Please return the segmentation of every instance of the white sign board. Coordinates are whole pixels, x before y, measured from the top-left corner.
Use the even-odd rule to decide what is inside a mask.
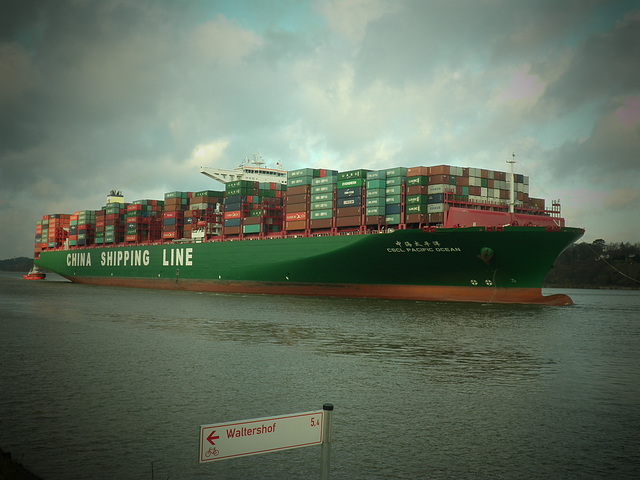
[[[201,426],[200,431],[200,463],[226,459],[243,456],[266,453],[283,450],[321,444],[323,440],[323,426],[324,410],[313,412],[305,412],[286,415]]]

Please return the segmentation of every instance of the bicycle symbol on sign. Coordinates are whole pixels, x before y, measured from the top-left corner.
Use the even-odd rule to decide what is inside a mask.
[[[210,455],[216,456],[220,455],[218,449],[213,446],[211,447],[210,447],[208,451],[205,452],[205,456],[208,457],[212,456]]]

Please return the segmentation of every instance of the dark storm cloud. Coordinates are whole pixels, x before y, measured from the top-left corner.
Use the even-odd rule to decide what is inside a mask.
[[[170,41],[162,36],[175,37],[171,24],[180,18],[175,10],[142,10],[143,4],[104,2],[30,2],[27,9],[15,8],[15,27],[4,30],[3,59],[0,68],[16,73],[3,82],[4,91],[12,91],[12,95],[0,95],[0,148],[5,164],[1,181],[3,188],[15,189],[46,175],[62,180],[93,170],[99,172],[111,163],[124,145],[129,153],[144,154],[138,139],[126,134],[144,123],[146,131],[163,130],[163,126],[153,119],[161,102],[171,58],[176,57]],[[75,161],[75,170],[70,166]]]
[[[570,110],[601,96],[612,97],[640,93],[640,61],[640,9],[619,24],[611,31],[589,37],[579,46],[567,70],[556,82],[549,86],[545,95],[545,99],[557,105],[562,105],[565,109]]]
[[[636,120],[635,124],[627,125],[617,113],[624,107],[626,101],[640,95],[640,61],[640,10],[629,15],[609,32],[590,36],[578,47],[564,74],[547,88],[541,103],[543,107],[555,109],[557,115],[570,114],[585,106],[595,105],[600,117],[587,138],[570,140],[553,154],[553,165],[556,170],[563,173],[572,172],[582,174],[589,180],[597,179],[601,182],[606,179],[617,182],[637,183],[640,179],[640,125]]]

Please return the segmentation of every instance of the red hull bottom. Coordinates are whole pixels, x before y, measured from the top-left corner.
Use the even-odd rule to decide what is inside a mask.
[[[66,277],[74,283],[109,286],[226,293],[316,296],[353,297],[427,301],[464,302],[514,304],[535,304],[557,306],[565,306],[574,304],[569,296],[562,294],[543,296],[540,288],[506,288],[438,286],[390,285],[336,284],[269,283],[202,280],[173,280],[132,278]]]
[[[23,274],[23,279],[30,280],[43,280],[46,278],[46,274],[25,274],[24,276]]]

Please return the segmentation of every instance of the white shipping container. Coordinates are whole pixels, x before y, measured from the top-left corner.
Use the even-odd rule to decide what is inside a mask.
[[[435,184],[433,185],[428,185],[427,189],[427,193],[430,194],[436,194],[448,192],[454,192],[456,187],[448,184]]]
[[[438,203],[436,204],[429,204],[427,207],[427,212],[430,213],[442,213],[445,211],[444,207],[444,203]]]

